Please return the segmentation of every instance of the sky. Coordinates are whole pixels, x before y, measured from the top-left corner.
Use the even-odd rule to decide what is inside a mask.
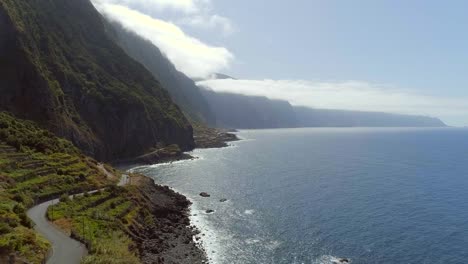
[[[468,25],[468,1],[396,0],[293,0],[287,1],[241,0],[93,0],[98,11],[151,41],[160,48],[179,70],[191,77],[204,78],[218,71],[233,76],[237,80],[207,80],[199,84],[211,89],[288,100],[293,104],[320,108],[373,111],[434,116],[440,118],[449,125],[468,126],[468,65],[468,36],[465,32]]]

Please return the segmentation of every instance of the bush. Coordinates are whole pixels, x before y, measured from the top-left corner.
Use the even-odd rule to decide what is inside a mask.
[[[22,225],[26,227],[31,228],[33,227],[33,223],[29,218],[25,212],[19,214],[20,220]]]
[[[86,177],[84,173],[80,173],[79,176],[79,181],[86,181]]]
[[[12,232],[13,230],[7,223],[1,222],[0,223],[0,235],[2,235]]]
[[[25,213],[25,209],[23,205],[21,204],[16,204],[13,208],[13,212],[17,214],[20,214]]]
[[[68,194],[62,194],[59,199],[60,202],[66,203],[70,201],[70,198]]]

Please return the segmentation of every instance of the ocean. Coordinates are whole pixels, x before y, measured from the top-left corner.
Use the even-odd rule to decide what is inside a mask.
[[[135,168],[136,170],[154,178],[156,183],[168,185],[193,200],[192,222],[201,229],[203,244],[213,264],[254,263],[331,263],[339,258],[348,258],[354,263],[468,263],[468,129],[446,128],[431,129],[411,128],[312,128],[308,129],[247,130],[237,133],[243,140],[232,143],[231,147],[220,149],[196,150],[191,154],[199,159]],[[202,198],[200,192],[208,192],[212,197]],[[214,210],[210,215],[205,211]]]

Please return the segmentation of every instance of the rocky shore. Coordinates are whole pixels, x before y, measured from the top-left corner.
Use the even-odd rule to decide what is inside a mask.
[[[174,145],[161,146],[157,146],[147,153],[143,155],[134,158],[114,161],[113,163],[123,167],[126,164],[155,164],[194,159],[194,157],[182,151],[178,145],[172,144]],[[229,146],[228,142],[238,141],[239,139],[235,133],[234,135],[235,130],[222,129],[218,128],[210,128],[198,125],[194,125],[194,137],[196,148],[202,149],[213,148],[221,148]]]
[[[194,126],[194,137],[196,148],[220,148],[227,147],[229,142],[238,141],[239,139],[235,133],[234,135],[235,130],[222,129],[218,128],[210,128],[202,126]]]
[[[153,180],[145,176],[139,175],[133,175],[131,184],[136,186],[145,199],[145,206],[150,209],[151,215],[145,216],[141,215],[136,223],[131,226],[131,237],[136,243],[142,263],[196,264],[201,263],[209,263],[206,253],[201,245],[195,237],[201,232],[195,227],[190,224],[190,209],[191,202],[184,196],[175,192],[168,187],[154,184]],[[239,140],[233,131],[202,127],[197,127],[194,131],[194,136],[197,148],[220,148],[228,146],[227,142]],[[149,154],[140,157],[135,160],[139,163],[152,164],[194,158],[191,156],[182,152],[175,146],[170,146],[156,150]]]
[[[138,217],[138,221],[131,226],[131,237],[136,242],[142,263],[195,264],[200,263],[208,263],[206,254],[203,248],[193,239],[199,232],[195,227],[191,226],[189,216],[190,214],[189,209],[191,202],[184,196],[175,192],[166,186],[155,185],[152,179],[142,176],[132,176],[132,185],[136,185],[143,196],[145,200],[145,206],[150,209],[151,215],[142,215]]]

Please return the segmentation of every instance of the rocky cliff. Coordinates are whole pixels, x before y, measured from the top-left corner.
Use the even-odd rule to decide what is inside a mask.
[[[184,150],[192,149],[194,145],[191,126],[177,105],[173,103],[168,93],[154,77],[140,64],[128,56],[112,39],[106,31],[102,17],[88,0],[63,1],[59,0],[1,0],[0,5],[0,96],[0,110],[9,111],[20,117],[32,120],[58,135],[69,139],[86,153],[98,158],[108,160],[139,155],[158,144],[177,144]]]
[[[339,110],[319,109],[314,108],[293,106],[286,101],[269,99],[265,97],[253,96],[249,96],[238,94],[216,92],[209,90],[203,89],[203,93],[211,107],[216,113],[217,127],[247,129],[277,128],[312,127],[442,127],[446,126],[440,119],[426,116],[406,115],[377,112]]]
[[[302,127],[442,127],[446,126],[440,119],[426,116],[406,115],[395,114],[376,112],[354,111],[339,110],[319,109],[304,107],[294,107],[298,121],[298,125]]]
[[[159,48],[149,41],[139,36],[135,33],[125,29],[117,22],[113,22],[109,21],[109,31],[113,35],[116,42],[132,57],[146,67],[170,94],[173,99],[181,108],[184,112],[192,121],[211,125],[215,125],[215,116],[199,88],[194,81],[178,70],[160,50]]]
[[[282,128],[297,127],[297,122],[295,114],[292,106],[287,101],[277,100],[271,100],[265,97],[255,96],[248,96],[237,94],[216,92],[203,89],[203,94],[212,108],[216,115],[217,126],[227,128],[253,129],[260,128]]]

